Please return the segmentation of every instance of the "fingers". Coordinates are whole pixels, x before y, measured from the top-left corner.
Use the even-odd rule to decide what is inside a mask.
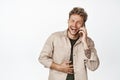
[[[68,74],[73,74],[74,70],[73,65],[69,65],[67,69],[66,69]]]
[[[83,28],[80,28],[79,33],[80,36],[85,39],[87,36],[87,31],[85,27],[81,27]]]
[[[73,65],[69,65],[70,68],[73,68]]]
[[[72,68],[68,68],[67,73],[69,74],[73,74],[74,73],[74,69]]]
[[[63,66],[61,71],[69,74],[73,74],[74,70],[73,65],[70,65],[71,61],[65,61],[62,63],[62,67]]]
[[[72,62],[70,61],[65,61],[64,63],[68,65]]]
[[[79,31],[83,33],[87,34],[87,29],[84,27],[82,27],[82,29],[81,27]]]

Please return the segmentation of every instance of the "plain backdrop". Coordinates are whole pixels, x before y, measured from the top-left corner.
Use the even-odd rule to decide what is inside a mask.
[[[88,70],[88,74],[89,80],[120,80],[119,73],[120,75],[120,63],[119,65],[120,57],[120,35],[119,37],[120,31],[120,0],[0,0],[0,80],[48,80],[48,73],[49,69],[46,68],[38,62],[38,58],[41,50],[46,40],[51,33],[58,31],[62,31],[66,29],[67,29],[67,25],[68,15],[69,11],[74,7],[83,7],[86,11],[88,14],[88,19],[86,23],[86,25],[88,32],[88,36],[89,36],[94,40],[100,61],[100,65],[98,69],[97,70],[93,72]]]

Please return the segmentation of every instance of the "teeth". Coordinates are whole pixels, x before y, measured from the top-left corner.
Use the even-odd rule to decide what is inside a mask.
[[[75,30],[77,29],[75,28],[70,28]]]
[[[71,28],[73,30],[77,30],[72,28]]]
[[[71,30],[75,30],[77,29],[73,29]]]

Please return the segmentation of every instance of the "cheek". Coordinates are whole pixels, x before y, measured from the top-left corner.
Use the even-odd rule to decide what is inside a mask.
[[[69,23],[68,26],[69,27],[71,27],[73,25]]]
[[[72,23],[68,23],[69,26],[73,24]]]
[[[77,28],[80,29],[81,27],[82,26],[78,25]]]
[[[79,25],[81,24],[77,25],[77,28],[82,28],[83,26],[84,25]]]

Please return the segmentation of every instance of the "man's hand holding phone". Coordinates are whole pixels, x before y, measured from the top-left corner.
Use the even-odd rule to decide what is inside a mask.
[[[84,48],[86,57],[90,59],[91,55],[91,50],[89,48],[87,44],[87,29],[84,27],[82,27],[82,29],[81,27],[79,31],[80,37],[84,45]]]
[[[80,28],[79,33],[83,43],[87,41],[87,28],[86,30],[85,26],[84,26]]]
[[[83,27],[81,27],[79,31],[80,37],[84,45],[84,49],[89,49],[87,43],[87,30],[84,25]]]

